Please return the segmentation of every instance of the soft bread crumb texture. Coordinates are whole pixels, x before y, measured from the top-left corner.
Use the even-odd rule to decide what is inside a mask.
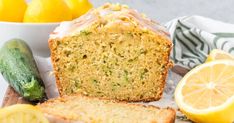
[[[170,108],[162,109],[152,106],[145,106],[138,104],[130,104],[122,102],[118,102],[107,100],[100,99],[96,98],[85,97],[80,95],[73,96],[65,96],[61,98],[55,99],[50,100],[42,104],[37,105],[52,123],[62,123],[60,122],[68,123],[66,122],[73,123],[77,122],[94,123],[173,123],[175,119],[175,111]]]
[[[75,93],[77,93],[95,97],[100,97],[108,99],[113,99],[125,101],[151,101],[160,99],[163,91],[168,70],[171,65],[169,59],[169,55],[172,45],[168,37],[159,30],[158,33],[146,28],[141,28],[134,18],[119,18],[121,19],[116,21],[114,20],[110,21],[109,14],[108,17],[102,17],[77,33],[60,38],[56,38],[50,39],[49,43],[51,51],[51,56],[56,78],[58,88],[61,95],[69,95]],[[108,18],[108,22],[104,20]]]

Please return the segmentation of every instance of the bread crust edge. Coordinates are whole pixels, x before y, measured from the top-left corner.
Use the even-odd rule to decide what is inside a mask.
[[[159,113],[162,113],[162,116],[160,116],[160,121],[164,121],[161,123],[174,123],[176,118],[176,111],[172,108],[168,107],[164,108],[160,108],[156,106],[151,105],[145,106],[147,105],[132,103],[128,103],[127,101],[123,101],[113,100],[106,99],[95,97],[88,97],[84,95],[80,94],[73,94],[69,96],[67,95],[53,99],[51,99],[41,104],[38,104],[37,107],[43,106],[43,104],[48,105],[46,104],[52,103],[56,100],[66,101],[66,97],[71,97],[71,98],[75,96],[75,97],[79,97],[87,99],[97,99],[101,101],[109,101],[111,103],[119,104],[128,106],[141,107],[152,109],[158,110],[162,111]],[[63,117],[63,116],[52,114],[47,112],[43,112],[46,117],[51,120],[55,120],[62,121],[61,123],[79,123],[83,121],[81,121],[75,120]],[[51,122],[54,123],[59,123],[61,122]],[[152,123],[155,123],[153,120]]]

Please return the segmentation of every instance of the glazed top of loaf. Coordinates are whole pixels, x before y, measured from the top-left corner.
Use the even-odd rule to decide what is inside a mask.
[[[167,37],[169,37],[169,35],[164,27],[162,26],[158,23],[148,18],[143,14],[140,13],[133,9],[131,9],[127,6],[126,5],[114,4],[106,3],[106,4],[96,9],[91,10],[86,14],[72,21],[68,22],[62,22],[54,31],[50,36],[50,39],[61,38],[65,37],[66,36],[70,36],[74,35],[78,33],[82,30],[86,28],[96,22],[104,23],[106,26],[110,26],[117,23],[120,23],[124,25],[128,26],[131,24],[133,24],[143,29],[144,30],[150,30],[156,33],[162,34],[163,35]]]

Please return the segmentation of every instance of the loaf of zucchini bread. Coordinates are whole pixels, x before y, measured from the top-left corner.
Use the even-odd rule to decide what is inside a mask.
[[[84,94],[89,96],[100,97],[107,99],[111,99],[127,101],[151,101],[160,99],[163,91],[168,70],[171,65],[169,58],[170,51],[172,47],[172,44],[164,27],[146,17],[135,10],[131,9],[124,5],[114,4],[106,4],[98,8],[91,10],[86,14],[71,22],[64,22],[58,27],[54,31],[50,36],[49,45],[51,51],[51,55],[57,86],[61,95],[69,95],[75,93]]]
[[[74,95],[70,96],[64,96],[60,98],[50,100],[42,104],[37,105],[48,119],[49,119],[50,123],[173,123],[175,119],[175,111],[170,108],[161,109],[153,106],[145,106],[138,104],[130,104],[122,102],[118,102],[114,101],[95,98],[82,96],[83,95]]]

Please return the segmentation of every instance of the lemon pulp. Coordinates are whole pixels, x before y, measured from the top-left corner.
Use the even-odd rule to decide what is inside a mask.
[[[230,123],[234,121],[234,65],[234,61],[230,60],[219,60],[217,61],[209,62],[201,65],[195,68],[185,75],[185,76],[179,83],[176,88],[175,95],[175,99],[177,104],[183,113],[190,119],[196,122],[203,123]]]
[[[206,60],[206,62],[208,62],[216,60],[223,60],[225,59],[230,60],[234,60],[234,56],[233,56],[230,54],[224,51],[217,49],[215,49],[211,51]]]

